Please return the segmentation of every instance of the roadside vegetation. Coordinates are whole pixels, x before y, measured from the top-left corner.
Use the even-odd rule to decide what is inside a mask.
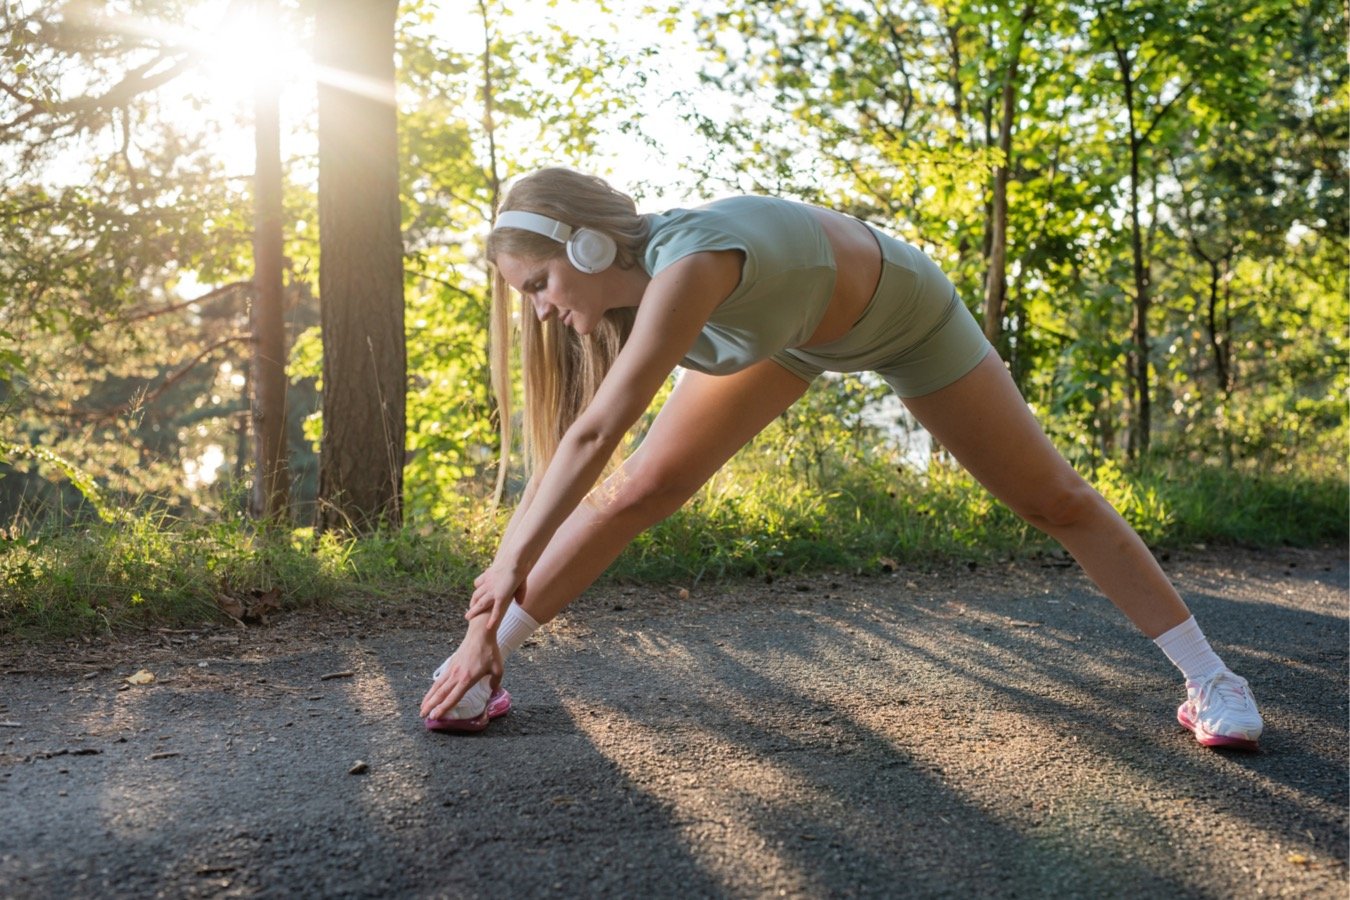
[[[237,620],[255,623],[284,609],[312,606],[347,608],[385,603],[467,603],[473,577],[488,563],[506,513],[490,514],[486,503],[362,536],[259,524],[245,515],[243,498],[222,498],[225,511],[212,517],[175,515],[149,499],[115,506],[93,494],[71,523],[71,511],[37,511],[0,529],[0,634],[33,638],[87,635],[129,628]],[[883,573],[901,567],[1025,558],[1058,551],[1058,545],[1022,522],[941,454],[919,466],[874,430],[837,426],[805,440],[790,418],[774,424],[676,514],[638,538],[604,578],[654,585],[692,587],[717,579],[772,578],[807,572]],[[1334,457],[1275,468],[1253,464],[1229,467],[1157,456],[1125,469],[1107,460],[1084,472],[1156,550],[1233,546],[1252,548],[1344,544],[1349,536],[1345,469]]]

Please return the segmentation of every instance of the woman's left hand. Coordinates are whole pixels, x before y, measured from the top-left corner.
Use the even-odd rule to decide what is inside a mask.
[[[512,569],[495,563],[476,578],[474,583],[475,587],[468,610],[465,617],[470,620],[487,615],[486,627],[494,631],[500,623],[511,600],[523,594],[525,578]]]

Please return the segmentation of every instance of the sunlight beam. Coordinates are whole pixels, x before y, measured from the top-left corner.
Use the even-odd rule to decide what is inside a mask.
[[[395,103],[394,83],[365,77],[337,67],[316,64],[315,73],[319,83],[368,99],[387,104]]]

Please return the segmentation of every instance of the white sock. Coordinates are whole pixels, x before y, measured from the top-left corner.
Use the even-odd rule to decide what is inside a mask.
[[[499,627],[497,638],[502,657],[506,659],[526,641],[540,626],[514,599],[510,604]],[[444,718],[473,718],[481,714],[491,696],[490,677],[485,677],[469,689],[457,705]],[[449,657],[433,673],[432,680],[438,679],[450,662]]]
[[[1187,680],[1197,680],[1225,669],[1225,665],[1213,650],[1193,617],[1190,618],[1156,638],[1155,642],[1173,664],[1179,668]]]

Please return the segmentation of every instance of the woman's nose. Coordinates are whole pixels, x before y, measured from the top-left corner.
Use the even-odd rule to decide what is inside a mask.
[[[547,321],[552,310],[551,306],[536,295],[532,300],[537,319],[541,322]]]

